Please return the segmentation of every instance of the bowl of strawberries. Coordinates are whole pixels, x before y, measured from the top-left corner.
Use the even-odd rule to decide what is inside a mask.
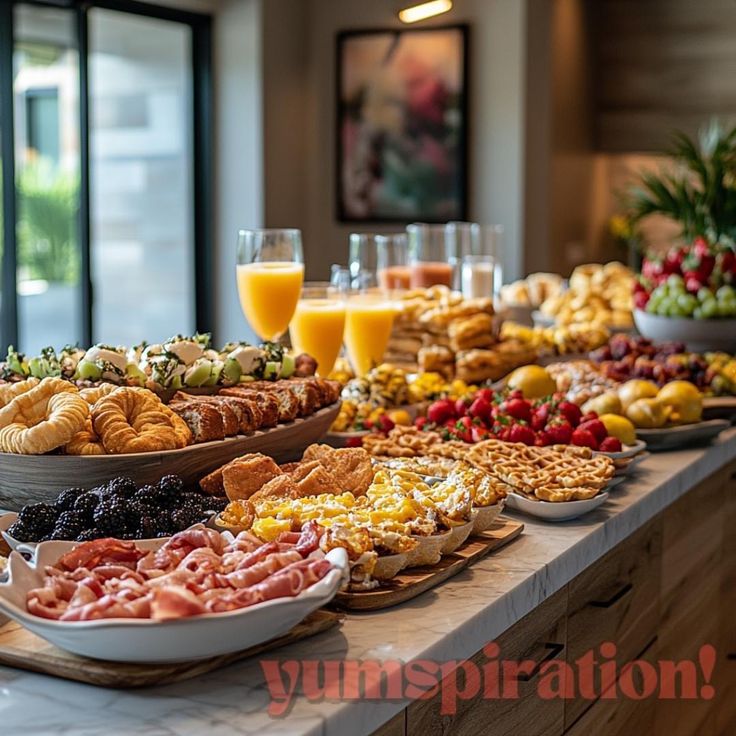
[[[440,399],[429,405],[426,415],[415,420],[415,425],[421,429],[437,431],[445,440],[459,440],[469,443],[492,439],[525,444],[531,446],[576,445],[617,457],[622,457],[642,451],[641,443],[630,447],[625,445],[616,437],[610,434],[596,412],[583,413],[579,406],[557,393],[537,399],[527,399],[521,390],[481,388],[471,397],[456,400]]]

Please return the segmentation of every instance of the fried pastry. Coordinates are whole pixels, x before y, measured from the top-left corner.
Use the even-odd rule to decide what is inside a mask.
[[[46,378],[34,387],[16,397],[0,410],[0,451],[21,454],[43,454],[68,443],[76,433],[83,429],[89,413],[89,405],[80,397],[77,388],[63,379],[55,378]]]
[[[98,400],[114,391],[114,390],[119,387],[111,383],[102,383],[98,386],[84,388],[79,391],[81,397],[91,405],[96,404]]]
[[[455,320],[449,324],[448,330],[451,348],[456,351],[465,350],[473,348],[488,347],[494,343],[493,324],[493,319],[488,313],[480,312],[469,317]]]
[[[160,451],[182,448],[191,443],[192,433],[184,420],[163,404],[157,396],[149,391],[125,387],[121,387],[99,400],[92,409],[92,419],[94,431],[100,438],[107,453],[114,454]]]
[[[76,433],[66,445],[64,449],[67,455],[103,455],[107,454],[101,441],[94,431],[92,424],[91,418],[87,417],[84,429]]]
[[[246,501],[254,504],[261,500],[268,498],[275,498],[294,499],[303,495],[294,479],[288,475],[285,474],[274,477],[266,483]]]
[[[172,411],[185,421],[191,432],[194,443],[201,443],[210,441],[223,440],[225,436],[224,422],[222,414],[217,407],[201,401],[180,401],[170,405]]]
[[[283,473],[273,459],[259,453],[244,456],[226,465],[222,470],[222,483],[224,491],[230,500],[236,500],[247,499],[262,488],[267,482]]]
[[[298,473],[292,473],[291,477],[295,482],[300,497],[313,496],[319,495],[325,493],[337,495],[346,490],[343,486],[342,480],[337,477],[318,461],[303,463]]]
[[[39,384],[39,379],[34,377],[30,377],[21,381],[0,385],[0,408],[5,406],[18,396],[30,390]]]

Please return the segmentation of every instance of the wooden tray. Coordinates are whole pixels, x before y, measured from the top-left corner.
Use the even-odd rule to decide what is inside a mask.
[[[0,627],[0,664],[99,686],[121,688],[134,688],[163,685],[190,679],[249,657],[263,653],[330,629],[341,621],[343,615],[321,609],[314,612],[283,636],[239,652],[191,662],[167,664],[136,664],[112,662],[82,657],[61,650],[32,633],[13,620]]]
[[[270,455],[280,462],[297,459],[304,448],[323,437],[338,414],[340,402],[320,410],[310,417],[232,438],[193,445],[180,449],[160,452],[94,456],[40,455],[21,455],[0,453],[0,507],[15,511],[27,503],[54,500],[59,491],[74,486],[92,487],[120,475],[130,476],[137,484],[156,482],[161,476],[171,473],[181,476],[186,484],[192,484],[208,473],[227,462],[245,453],[258,452]]]
[[[492,551],[501,548],[520,535],[524,527],[523,523],[500,517],[492,529],[472,537],[453,553],[442,557],[435,566],[408,568],[402,571],[394,578],[377,589],[363,592],[339,592],[333,600],[330,606],[347,611],[374,611],[390,607],[409,600],[445,581]]]

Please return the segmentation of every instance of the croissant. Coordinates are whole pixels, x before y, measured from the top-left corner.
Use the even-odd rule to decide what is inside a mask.
[[[76,433],[64,448],[67,454],[72,455],[102,455],[107,454],[99,437],[95,434],[90,417],[86,421],[84,429]]]
[[[68,443],[74,435],[82,429],[89,414],[89,405],[79,395],[77,388],[68,382],[58,378],[45,378],[36,386],[16,397],[0,410],[0,451],[21,454],[43,454]]]
[[[92,410],[92,423],[95,434],[99,437],[106,452],[110,454],[117,454],[159,451],[182,448],[191,442],[191,433],[186,423],[163,404],[157,396],[150,391],[122,386],[98,400]]]
[[[0,385],[0,407],[4,407],[11,401],[18,396],[30,390],[39,384],[39,379],[34,377],[30,377],[22,381]]]

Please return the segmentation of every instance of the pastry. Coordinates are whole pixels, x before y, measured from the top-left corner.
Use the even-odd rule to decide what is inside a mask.
[[[107,454],[101,441],[94,431],[91,420],[88,416],[84,429],[76,433],[66,445],[64,449],[67,455],[103,455]]]
[[[160,451],[182,448],[192,442],[192,433],[184,420],[163,404],[155,394],[147,390],[121,387],[99,400],[92,409],[92,419],[94,431],[100,438],[107,453],[114,454]]]
[[[451,348],[455,351],[465,350],[473,348],[487,347],[493,344],[494,340],[493,329],[493,319],[488,313],[480,312],[469,317],[460,318],[450,323],[448,327]]]
[[[89,405],[80,397],[77,388],[63,379],[55,378],[45,378],[37,385],[16,397],[0,410],[0,451],[21,454],[43,454],[68,443],[77,432],[83,429],[89,413]]]
[[[24,380],[0,385],[0,408],[5,406],[18,396],[37,386],[40,382],[38,378],[31,377]]]
[[[257,391],[247,388],[248,383],[241,386],[231,387],[223,389],[220,393],[220,396],[225,396],[250,399],[254,401],[260,410],[261,414],[260,423],[260,428],[269,428],[275,426],[279,420],[279,404],[275,396],[267,393]]]
[[[260,489],[269,481],[283,473],[272,458],[256,453],[239,458],[226,465],[222,469],[222,483],[224,491],[230,500],[236,500],[247,499]]]
[[[426,373],[431,372],[438,373],[448,380],[453,378],[455,371],[455,355],[449,348],[438,345],[427,347],[421,349],[418,354],[418,363],[421,371]]]
[[[91,405],[93,405],[101,398],[111,393],[117,388],[117,384],[107,383],[102,383],[97,386],[80,389],[80,396]]]
[[[171,404],[171,410],[185,422],[191,432],[194,444],[225,439],[225,433],[223,417],[218,407],[205,402],[192,400],[188,401],[178,402]]]

